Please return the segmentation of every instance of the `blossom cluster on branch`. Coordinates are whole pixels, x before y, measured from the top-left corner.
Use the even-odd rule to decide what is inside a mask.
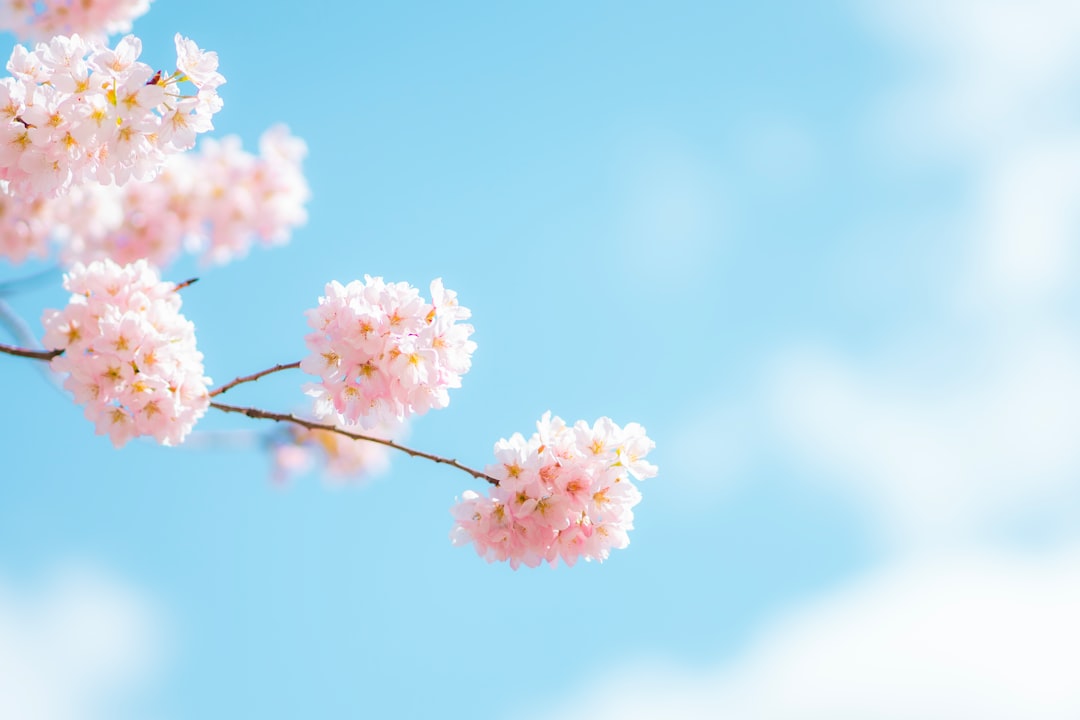
[[[117,448],[138,436],[151,436],[163,445],[179,445],[208,407],[210,378],[203,376],[203,355],[196,350],[194,325],[180,314],[181,299],[173,283],[163,282],[145,260],[124,267],[106,259],[86,266],[77,263],[64,278],[64,287],[73,294],[64,310],[46,310],[42,319],[45,328],[44,345],[64,352],[51,361],[52,370],[68,374],[63,386],[71,391],[77,403],[86,405],[85,414],[95,424],[98,434],[107,434]]]
[[[430,283],[431,303],[422,298],[417,289],[405,283],[385,283],[381,277],[366,276],[364,281],[354,281],[344,286],[335,281],[328,284],[318,306],[307,313],[309,325],[315,330],[304,338],[311,354],[301,361],[301,370],[320,377],[320,382],[310,384],[306,390],[316,399],[320,413],[336,412],[342,421],[372,428],[375,423],[400,422],[413,415],[422,415],[432,408],[445,408],[449,403],[448,389],[461,387],[461,376],[469,370],[476,343],[468,339],[474,327],[457,321],[468,319],[472,313],[457,302],[456,292],[445,289],[440,278]]]
[[[211,118],[223,105],[216,89],[225,81],[217,71],[217,53],[201,51],[195,43],[177,34],[175,40],[177,55],[176,71],[166,74],[138,61],[142,42],[134,36],[126,36],[113,48],[75,36],[56,36],[31,50],[17,44],[6,67],[13,77],[0,79],[0,178],[8,181],[10,191],[27,196],[52,196],[67,191],[74,183],[122,184],[130,179],[149,180],[159,172],[167,156],[192,148],[197,134],[213,129]],[[194,95],[181,90],[186,82],[195,87]]]
[[[307,146],[279,125],[262,135],[257,156],[243,150],[237,137],[203,141],[198,152],[186,154],[222,106],[217,55],[176,34],[176,70],[157,71],[138,61],[142,43],[131,34],[109,48],[107,35],[130,30],[131,20],[147,10],[150,0],[0,0],[0,28],[43,41],[32,49],[16,46],[6,67],[12,76],[0,79],[0,256],[13,263],[47,255],[56,244],[70,298],[65,308],[42,313],[44,350],[0,345],[0,353],[49,362],[97,430],[119,448],[138,436],[166,445],[181,445],[208,408],[283,424],[266,439],[278,480],[320,463],[328,475],[344,478],[375,474],[387,466],[389,449],[455,468],[490,486],[486,496],[467,490],[453,508],[453,544],[473,544],[481,556],[517,567],[606,559],[612,549],[625,548],[640,494],[633,482],[654,476],[657,469],[644,459],[654,445],[636,422],[621,427],[608,418],[569,425],[548,412],[528,441],[519,433],[495,444],[496,462],[480,472],[454,459],[402,446],[407,419],[449,406],[451,389],[459,388],[476,351],[469,311],[438,278],[429,284],[430,301],[410,284],[366,275],[362,281],[328,283],[316,307],[307,311],[306,358],[242,376],[212,390],[196,345],[194,324],[180,313],[182,284],[161,281],[159,270],[186,248],[213,264],[244,256],[254,242],[280,244],[305,220],[309,189],[300,166]],[[293,415],[218,402],[219,395],[271,374],[298,368],[318,379],[302,386],[312,406],[309,413]]]
[[[553,565],[560,559],[571,566],[580,558],[603,561],[613,549],[622,549],[629,543],[627,532],[633,527],[633,508],[642,497],[630,478],[641,480],[655,476],[657,468],[643,459],[654,446],[641,426],[633,422],[622,428],[605,416],[590,426],[582,420],[571,426],[547,412],[537,424],[538,431],[527,441],[519,432],[495,444],[496,462],[485,469],[498,482],[486,497],[468,490],[451,511],[456,521],[450,537],[455,545],[474,544],[478,553],[489,561],[507,561],[515,568],[522,564],[533,568],[545,561]]]

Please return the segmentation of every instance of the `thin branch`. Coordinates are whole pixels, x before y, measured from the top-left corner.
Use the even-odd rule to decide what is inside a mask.
[[[192,285],[200,279],[197,277],[195,277],[179,283],[174,286],[173,291],[175,292],[181,290]]]
[[[412,449],[389,440],[354,433],[332,425],[305,420],[289,414],[281,414],[248,407],[242,407],[213,402],[209,406],[227,413],[238,413],[254,419],[266,419],[278,422],[289,422],[311,430],[319,430],[331,432],[356,440],[363,440],[383,445],[405,453],[411,456],[423,458],[436,463],[445,464],[467,473],[476,478],[498,486],[499,481],[485,473],[475,470],[452,459]]]
[[[8,330],[15,340],[26,349],[33,351],[41,350],[41,344],[33,334],[24,319],[4,300],[0,297],[0,323]],[[38,365],[37,368],[49,384],[55,389],[62,391],[62,385],[57,374],[52,371],[48,365]]]
[[[238,413],[254,419],[264,419],[295,424],[310,430],[320,430],[335,433],[356,440],[361,440],[376,443],[403,452],[413,457],[423,458],[436,463],[448,465],[464,472],[476,478],[498,486],[499,481],[487,474],[471,468],[452,459],[413,449],[399,444],[391,440],[354,433],[332,425],[305,420],[289,414],[275,413],[254,408],[236,406],[213,402],[210,406],[227,413]],[[264,376],[287,369],[299,368],[300,362],[281,364],[248,376],[240,377],[209,393],[211,397],[221,394],[242,383],[255,381]],[[41,351],[0,344],[0,353],[40,360],[49,360],[62,354],[64,350]]]
[[[214,397],[221,394],[238,385],[243,383],[255,381],[267,375],[287,369],[295,369],[300,367],[300,361],[287,364],[279,364],[265,370],[257,372],[251,375],[239,377],[214,390],[209,393],[210,397]]]
[[[49,351],[28,349],[4,344],[0,344],[0,353],[3,353],[15,356],[48,361],[62,354],[65,350],[59,349]]]

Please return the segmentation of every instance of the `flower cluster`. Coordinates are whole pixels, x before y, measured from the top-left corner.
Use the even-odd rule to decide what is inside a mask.
[[[149,182],[129,182],[121,186],[91,184],[72,187],[68,193],[54,198],[37,198],[11,194],[4,183],[0,183],[0,254],[17,263],[29,256],[47,257],[50,239],[59,242],[61,259],[66,265],[108,258],[125,265],[141,258],[160,268],[171,262],[184,248],[203,254],[203,259],[220,263],[245,254],[257,238],[263,245],[287,243],[293,229],[306,221],[305,203],[311,195],[300,165],[307,147],[283,126],[274,126],[260,137],[260,156],[243,151],[236,136],[204,141],[198,152],[169,156],[161,173]]]
[[[10,195],[6,182],[0,181],[0,255],[13,263],[19,263],[31,257],[45,258],[48,254],[48,241],[57,226],[57,222],[53,199]]]
[[[192,323],[181,314],[180,286],[159,280],[158,270],[186,249],[215,264],[246,255],[253,243],[280,244],[304,221],[310,191],[300,168],[307,146],[281,125],[263,133],[258,157],[243,150],[237,137],[205,141],[199,153],[186,154],[222,107],[217,55],[176,34],[176,70],[156,70],[139,61],[142,42],[130,34],[110,48],[107,36],[128,30],[153,0],[0,0],[0,29],[41,41],[31,49],[17,44],[6,66],[11,77],[0,78],[0,256],[15,262],[48,255],[51,241],[69,268],[63,286],[72,294],[66,308],[43,312],[45,353],[0,344],[0,353],[47,360],[91,422],[119,448],[135,437],[150,436],[163,445],[180,445],[209,408],[287,423],[262,443],[271,451],[278,482],[319,462],[328,475],[345,481],[376,474],[387,468],[389,447],[451,466],[493,483],[488,496],[467,490],[453,508],[452,544],[471,544],[487,561],[508,561],[512,568],[607,559],[612,548],[625,548],[640,494],[633,481],[653,477],[658,470],[644,459],[654,445],[638,423],[620,427],[608,418],[569,425],[547,412],[528,441],[519,433],[495,443],[496,462],[480,473],[454,460],[397,445],[409,417],[449,405],[449,389],[459,387],[475,350],[471,313],[438,278],[430,283],[430,302],[414,287],[369,276],[345,285],[331,281],[314,309],[308,310],[307,357],[227,382],[214,395],[281,370],[300,368],[319,379],[303,388],[314,399],[313,422],[260,409],[213,403]]]
[[[612,548],[621,549],[629,544],[627,533],[633,526],[633,507],[642,497],[630,479],[652,478],[658,469],[643,459],[655,445],[635,422],[621,428],[605,416],[591,427],[582,420],[571,427],[547,412],[537,425],[538,431],[527,442],[520,433],[495,444],[496,463],[487,467],[485,472],[498,483],[486,497],[468,490],[451,511],[456,521],[450,537],[454,545],[475,544],[477,552],[489,561],[508,561],[515,570],[521,563],[533,568],[545,560],[554,566],[560,556],[567,565],[573,565],[579,557],[604,561]]]
[[[432,300],[429,304],[407,283],[385,283],[381,277],[365,276],[365,281],[354,281],[345,286],[335,281],[328,284],[317,308],[307,311],[308,325],[315,330],[304,338],[311,354],[301,361],[303,371],[321,377],[321,382],[307,386],[308,393],[340,415],[342,421],[372,428],[377,422],[399,422],[411,415],[422,415],[430,409],[446,407],[449,402],[448,389],[460,387],[461,377],[471,367],[471,355],[477,345],[468,339],[474,330],[471,325],[457,322],[471,317],[470,311],[458,304],[455,293],[444,288],[440,278],[430,284]]]
[[[270,446],[273,467],[272,476],[278,483],[287,480],[289,476],[307,471],[314,465],[320,465],[327,476],[336,481],[353,481],[381,474],[389,467],[389,448],[382,444],[350,438],[341,434],[324,430],[312,430],[296,425],[288,425],[282,434],[272,439]],[[400,440],[405,433],[406,425],[402,423],[380,423],[369,429],[338,423],[337,427],[346,431],[387,440]],[[333,423],[333,418],[315,418],[320,422]]]
[[[81,34],[86,37],[103,37],[115,33],[130,32],[134,19],[144,14],[149,10],[151,0],[0,0],[0,29],[9,31],[22,38],[38,39],[61,35]]]
[[[227,136],[219,142],[211,140],[202,145],[200,154],[191,159],[185,171],[184,193],[178,192],[173,196],[190,197],[189,205],[178,213],[179,219],[192,218],[187,236],[194,251],[202,253],[204,260],[220,264],[246,255],[255,237],[265,245],[287,243],[292,230],[307,221],[305,205],[311,194],[300,166],[308,150],[303,141],[291,135],[285,126],[279,125],[268,129],[259,139],[259,156],[243,151],[238,136]]]
[[[70,374],[63,385],[72,392],[77,403],[86,405],[85,414],[96,426],[97,434],[108,434],[117,448],[136,436],[149,435],[166,446],[180,443],[209,406],[208,378],[203,376],[202,355],[196,349],[193,324],[180,315],[181,300],[173,283],[163,282],[144,260],[124,267],[107,260],[73,267],[64,280],[64,287],[73,294],[65,310],[46,310],[43,316],[45,346],[65,351],[51,361],[52,370]]]
[[[83,183],[122,184],[130,179],[147,180],[155,176],[168,156],[192,148],[197,134],[212,129],[211,117],[223,106],[216,90],[225,80],[217,71],[217,53],[202,51],[189,39],[176,35],[177,70],[167,76],[138,61],[142,41],[130,35],[120,40],[114,49],[76,36],[57,36],[31,50],[17,44],[6,67],[13,77],[0,78],[0,178],[8,181],[13,194],[51,196]],[[195,94],[181,94],[180,85],[187,80],[195,86]]]

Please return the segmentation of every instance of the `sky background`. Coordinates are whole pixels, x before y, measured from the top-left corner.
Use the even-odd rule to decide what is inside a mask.
[[[270,428],[232,416],[206,415],[189,449],[133,443],[118,452],[27,360],[0,356],[5,409],[0,425],[0,717],[39,720],[388,717],[499,720],[682,718],[1074,718],[1080,715],[1080,341],[1080,7],[1070,0],[862,0],[807,2],[310,3],[306,7],[158,0],[136,26],[148,63],[171,67],[175,31],[218,53],[226,83],[214,135],[238,134],[251,149],[264,129],[281,121],[308,143],[309,221],[286,246],[254,250],[246,260],[207,269],[186,258],[163,272],[171,280],[201,277],[182,297],[209,374],[218,382],[304,356],[305,316],[327,283],[378,275],[424,288],[437,276],[473,311],[475,362],[448,407],[415,421],[408,444],[483,467],[497,438],[530,431],[547,409],[568,420],[640,422],[655,441],[659,476],[643,483],[630,546],[601,563],[513,571],[448,543],[453,499],[480,484],[461,472],[402,456],[370,482],[333,486],[315,473],[276,486],[254,433]],[[229,392],[230,401],[281,411],[303,408],[303,374],[293,370]],[[41,310],[67,301],[58,279],[7,299],[38,333]],[[0,263],[0,282],[46,267]]]

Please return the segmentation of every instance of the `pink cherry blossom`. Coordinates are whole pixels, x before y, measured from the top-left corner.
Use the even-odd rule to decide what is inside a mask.
[[[206,84],[193,83],[195,95],[181,89],[190,79],[181,69],[165,75],[136,60],[142,45],[133,35],[120,40],[114,50],[76,35],[54,37],[31,50],[17,45],[6,67],[12,76],[0,79],[0,179],[8,181],[12,193],[28,196],[54,196],[82,183],[122,184],[131,179],[148,181],[159,172],[167,157],[192,148],[195,134],[212,129],[211,116],[221,107],[216,89],[224,80],[217,73],[201,72]],[[192,43],[178,35],[175,42],[188,58]]]
[[[274,442],[269,448],[272,463],[271,478],[274,483],[280,485],[286,483],[292,476],[308,471],[314,463],[313,452],[309,447],[286,441],[287,442]]]
[[[301,166],[307,146],[281,125],[267,130],[261,138],[259,156],[242,150],[237,136],[205,141],[198,151],[168,157],[162,172],[150,182],[128,182],[122,186],[90,184],[73,187],[64,195],[47,199],[11,193],[5,183],[0,182],[0,254],[17,263],[30,256],[46,257],[50,239],[57,245],[64,265],[108,258],[123,265],[143,258],[162,268],[185,250],[201,254],[204,262],[222,263],[245,255],[254,242],[271,246],[288,242],[293,229],[307,221],[305,206],[310,194]]]
[[[201,50],[193,41],[178,34],[175,37],[177,57],[177,68],[200,89],[213,90],[225,82],[225,78],[217,72],[218,66],[218,55],[214,52]]]
[[[389,448],[379,443],[354,439],[326,430],[312,430],[296,425],[289,425],[282,434],[271,441],[270,447],[273,465],[272,477],[278,482],[282,482],[292,475],[301,473],[313,466],[320,466],[328,479],[337,482],[353,482],[382,474],[389,466]],[[405,435],[406,425],[402,423],[380,423],[370,429],[335,422],[333,414],[326,416],[317,409],[313,417],[316,421],[336,425],[344,430],[373,437],[398,441]]]
[[[372,427],[379,422],[397,422],[449,404],[449,389],[461,386],[461,375],[469,370],[475,343],[468,339],[474,328],[458,322],[470,318],[471,312],[457,303],[456,294],[444,288],[440,278],[430,283],[434,305],[421,298],[417,289],[405,283],[385,283],[381,277],[365,276],[365,281],[354,281],[345,286],[335,281],[328,284],[318,306],[307,312],[309,326],[315,330],[304,338],[311,354],[301,361],[301,370],[320,377],[320,382],[307,387],[308,393],[334,410],[346,422]]]
[[[31,257],[44,258],[49,254],[48,242],[56,226],[56,219],[52,204],[47,199],[16,197],[7,194],[6,183],[0,181],[0,257],[4,257],[13,263],[20,263]]]
[[[133,20],[147,12],[151,0],[0,0],[0,30],[7,30],[21,38],[32,39],[43,39],[58,35],[69,35],[77,33],[87,37],[103,38],[108,35],[130,31]]]
[[[474,544],[478,553],[489,561],[508,561],[514,569],[523,564],[532,568],[545,561],[554,566],[560,557],[568,566],[580,559],[604,561],[612,549],[622,549],[629,544],[628,532],[633,526],[633,508],[640,500],[641,495],[632,481],[654,477],[658,469],[643,459],[655,445],[636,422],[620,427],[604,416],[591,426],[581,420],[571,427],[547,412],[537,424],[537,431],[528,441],[519,433],[495,443],[496,462],[484,471],[499,483],[485,496],[467,490],[451,510],[456,522],[450,536],[454,545]]]
[[[163,282],[145,261],[123,266],[106,259],[86,265],[76,264],[65,277],[63,286],[73,294],[65,309],[44,311],[44,346],[65,351],[50,362],[54,371],[68,374],[63,386],[72,392],[77,403],[86,405],[85,414],[94,423],[98,434],[108,434],[117,448],[132,438],[149,434],[163,445],[179,445],[208,407],[210,378],[203,376],[202,354],[196,350],[193,325],[180,314],[181,299],[173,283]]]

